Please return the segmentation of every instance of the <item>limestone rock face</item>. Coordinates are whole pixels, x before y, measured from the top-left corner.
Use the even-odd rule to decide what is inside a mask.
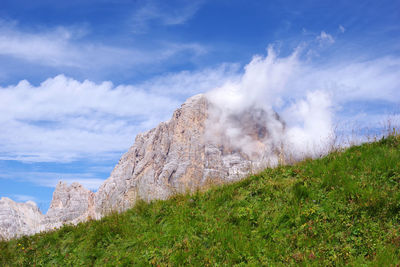
[[[138,134],[132,147],[123,155],[107,180],[102,184],[97,192],[93,193],[76,182],[70,185],[60,182],[56,187],[49,210],[46,215],[42,215],[35,205],[31,203],[19,204],[4,198],[0,201],[0,238],[9,238],[24,234],[32,234],[39,231],[57,228],[66,223],[74,224],[93,218],[98,219],[112,211],[122,211],[132,207],[139,198],[148,201],[155,199],[165,199],[174,194],[191,191],[214,184],[226,183],[240,179],[248,174],[277,163],[280,148],[274,140],[284,129],[284,125],[275,112],[254,108],[226,113],[211,102],[203,95],[197,95],[188,99],[180,108],[175,111],[171,119],[144,133]]]
[[[268,113],[262,110],[256,109],[245,110],[227,117],[203,95],[197,95],[187,100],[174,114],[170,120],[159,124],[156,128],[137,136],[134,144],[120,160],[108,179],[101,186],[95,196],[95,211],[98,218],[113,210],[124,210],[132,206],[137,199],[142,199],[147,201],[155,199],[165,199],[176,193],[190,191],[204,187],[210,184],[234,181],[275,162],[278,148],[269,146],[269,141],[271,137],[271,127],[278,128],[282,131],[284,126],[275,112]],[[235,132],[236,136],[221,128],[221,124],[229,126],[229,130]],[[270,125],[269,121],[273,122],[279,125]]]
[[[176,110],[169,121],[161,123],[155,128],[145,133],[137,135],[134,145],[122,157],[110,176],[101,186],[95,196],[96,213],[101,216],[112,210],[123,210],[132,206],[137,199],[149,200],[166,198],[176,191],[181,191],[185,188],[192,188],[202,181],[205,155],[204,132],[206,113],[208,103],[204,97],[196,96],[189,99],[180,109]]]
[[[94,218],[94,201],[94,193],[84,187],[78,183],[72,183],[69,187],[66,183],[59,181],[53,194],[53,198],[49,209],[45,217],[46,228],[56,228],[66,223],[71,223],[75,224],[80,222],[85,221],[89,218]]]
[[[44,229],[43,223],[44,217],[34,202],[30,201],[23,203],[17,203],[10,199],[3,196],[0,200],[0,239],[9,239],[14,237],[18,237],[24,235],[30,235],[35,233]]]

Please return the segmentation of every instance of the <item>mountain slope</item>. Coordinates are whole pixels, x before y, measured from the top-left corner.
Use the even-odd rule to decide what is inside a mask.
[[[29,203],[16,203],[9,200],[0,200],[0,239],[8,239],[53,229],[69,223],[76,224],[93,218],[98,219],[114,211],[122,211],[132,207],[137,200],[165,199],[177,193],[193,192],[209,185],[237,181],[255,171],[259,171],[268,166],[276,165],[282,148],[274,135],[283,135],[285,125],[273,110],[268,111],[254,107],[227,113],[217,106],[205,95],[200,94],[190,98],[175,111],[171,119],[144,133],[138,134],[133,145],[121,158],[109,177],[95,193],[88,190],[78,183],[68,185],[62,182],[57,184],[49,210],[45,216],[38,211],[27,214],[32,216],[26,220],[26,209],[31,209]],[[9,227],[11,220],[13,227]]]
[[[65,226],[60,230],[0,243],[0,262],[2,266],[21,265],[115,265],[122,264],[149,265],[213,265],[218,264],[230,266],[235,264],[270,265],[303,264],[316,266],[349,264],[358,265],[365,263],[375,266],[386,266],[400,263],[400,137],[391,136],[378,142],[351,148],[342,152],[334,152],[321,159],[304,161],[293,166],[282,166],[264,171],[241,181],[193,194],[177,195],[168,200],[159,200],[148,203],[139,201],[134,208],[120,214],[116,213],[97,221],[91,221],[74,226]]]

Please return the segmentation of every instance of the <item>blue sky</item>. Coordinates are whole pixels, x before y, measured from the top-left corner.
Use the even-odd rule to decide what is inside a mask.
[[[133,144],[136,134],[149,129],[165,119],[188,97],[194,94],[209,91],[241,76],[245,67],[255,55],[266,56],[268,47],[272,45],[280,58],[290,57],[296,50],[301,50],[296,67],[303,74],[290,83],[291,88],[281,98],[286,104],[302,98],[306,90],[323,89],[333,97],[334,121],[360,127],[376,127],[391,114],[396,121],[400,99],[400,1],[246,1],[242,0],[186,1],[71,0],[67,1],[37,0],[2,0],[0,5],[0,121],[2,128],[0,135],[0,196],[6,196],[18,201],[35,200],[45,212],[50,202],[54,185],[61,179],[69,182],[78,181],[94,190],[109,174],[121,155]]]

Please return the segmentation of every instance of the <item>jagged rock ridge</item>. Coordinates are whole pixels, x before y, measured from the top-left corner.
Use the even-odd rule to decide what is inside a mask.
[[[137,135],[134,145],[123,155],[109,177],[100,187],[96,193],[91,192],[77,183],[68,186],[62,182],[58,184],[54,193],[52,202],[46,215],[38,214],[38,226],[30,223],[23,227],[13,229],[10,234],[2,238],[8,238],[22,234],[31,234],[39,231],[52,229],[66,223],[76,223],[93,218],[98,219],[112,211],[120,211],[128,209],[139,199],[147,201],[155,199],[165,199],[176,193],[191,191],[217,183],[223,183],[238,180],[252,172],[276,163],[279,150],[271,141],[272,133],[283,131],[284,125],[274,111],[268,112],[254,108],[224,117],[220,110],[202,94],[190,98],[178,109],[174,113],[170,120],[159,124],[156,128],[144,133]],[[1,216],[2,212],[13,205],[0,206],[0,235],[4,230],[3,225],[9,218],[8,214]],[[229,125],[229,130],[223,129],[221,118],[224,120],[223,125]],[[16,221],[22,216],[14,216]]]

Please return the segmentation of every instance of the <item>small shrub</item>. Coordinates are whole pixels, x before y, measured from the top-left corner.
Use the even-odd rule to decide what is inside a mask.
[[[296,199],[299,200],[307,199],[309,196],[309,191],[307,187],[304,183],[305,182],[297,182],[293,187],[293,193]]]

